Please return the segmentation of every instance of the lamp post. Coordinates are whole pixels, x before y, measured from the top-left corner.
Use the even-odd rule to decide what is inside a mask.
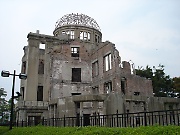
[[[12,74],[8,71],[2,71],[1,74],[2,77],[9,77],[11,74],[13,77],[12,92],[11,104],[11,108],[10,123],[10,131],[12,129],[13,121],[13,112],[14,98],[18,96],[14,96],[14,92],[15,82],[15,76],[19,76],[19,79],[26,79],[27,77],[27,75],[25,74],[20,73],[19,75],[16,75],[16,71],[14,69],[14,73]]]

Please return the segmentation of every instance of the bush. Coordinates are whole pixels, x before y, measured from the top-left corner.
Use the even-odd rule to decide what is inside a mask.
[[[59,127],[49,127],[41,126],[38,126],[34,127],[22,127],[14,128],[10,131],[6,132],[8,128],[4,127],[0,127],[4,132],[1,132],[1,129],[0,132],[4,135],[180,135],[180,127],[178,126],[149,126],[145,127],[127,128],[118,128],[100,127]]]

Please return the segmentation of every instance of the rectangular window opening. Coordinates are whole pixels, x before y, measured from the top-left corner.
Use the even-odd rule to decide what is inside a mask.
[[[22,64],[22,72],[21,73],[25,74],[26,72],[26,62],[25,60]]]
[[[99,36],[95,35],[95,42],[98,43],[98,37]]]
[[[80,39],[83,40],[83,31],[81,31],[80,34]]]
[[[43,86],[38,86],[37,95],[37,101],[43,101]]]
[[[65,35],[67,33],[64,31],[62,31],[62,35]]]
[[[121,89],[124,94],[125,94],[125,82],[123,81],[121,81]]]
[[[45,49],[45,44],[40,43],[39,48],[40,49]]]
[[[79,47],[72,47],[71,50],[71,57],[79,57]]]
[[[134,92],[135,97],[136,96],[140,95],[140,92]]]
[[[72,82],[81,82],[81,68],[72,68]]]
[[[44,74],[44,60],[39,60],[39,63],[38,74]]]
[[[104,85],[104,87],[105,93],[109,94],[112,90],[112,82],[110,81],[111,82],[106,82]]]
[[[85,31],[80,31],[80,38],[81,40],[90,41],[90,33]]]
[[[100,37],[98,35],[98,44],[100,41]]]
[[[123,77],[121,79],[121,90],[123,93],[124,94],[125,94],[126,88],[126,79],[127,78]]]
[[[105,65],[104,70],[107,71],[109,70],[112,69],[112,65],[111,54],[109,54],[105,56],[104,59],[104,67]]]
[[[80,109],[80,102],[76,102],[75,104],[77,109]]]
[[[84,40],[87,40],[88,36],[87,32],[84,32]]]
[[[74,32],[75,31],[71,30],[70,38],[73,39],[74,39]]]
[[[88,31],[88,39],[90,42],[90,33]]]
[[[99,74],[98,69],[99,71],[98,62],[99,61],[94,61],[96,62],[92,63],[92,76],[94,77],[98,75]]]

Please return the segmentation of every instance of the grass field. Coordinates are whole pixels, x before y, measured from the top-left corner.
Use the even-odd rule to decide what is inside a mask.
[[[8,127],[0,127],[0,135],[180,135],[180,127],[178,126],[149,126],[145,127],[129,128],[117,128],[99,127],[57,127],[51,127],[38,126],[34,127],[17,127],[19,128],[14,127],[10,132]]]

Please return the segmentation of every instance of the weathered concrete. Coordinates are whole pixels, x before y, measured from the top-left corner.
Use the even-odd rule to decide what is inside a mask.
[[[21,93],[23,96],[18,103],[16,107],[17,115],[17,120],[27,120],[33,118],[33,119],[45,118],[54,118],[66,116],[73,116],[86,114],[93,115],[94,113],[105,114],[111,114],[120,113],[144,111],[151,111],[169,109],[175,109],[180,108],[179,99],[167,98],[158,98],[153,96],[152,80],[140,77],[131,72],[132,71],[130,62],[122,61],[118,51],[113,43],[108,41],[102,42],[102,34],[99,29],[92,27],[88,27],[86,24],[76,25],[77,21],[74,25],[61,25],[54,30],[54,35],[53,36],[30,32],[27,37],[28,39],[28,46],[24,46],[24,55],[22,59],[22,72],[26,73],[28,77],[25,81],[21,80]],[[45,49],[40,48],[41,43],[45,45]]]

